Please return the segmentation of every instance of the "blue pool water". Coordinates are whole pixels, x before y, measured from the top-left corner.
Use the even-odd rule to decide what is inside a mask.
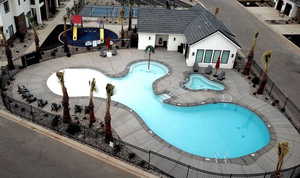
[[[189,76],[189,80],[186,84],[185,82],[185,87],[186,87],[193,90],[215,90],[217,91],[224,90],[224,85],[218,83],[207,79],[207,78],[202,75],[198,74],[192,74]]]
[[[183,107],[166,104],[162,102],[161,98],[153,93],[152,84],[154,81],[166,74],[169,70],[163,65],[152,61],[150,71],[147,71],[147,62],[140,62],[132,65],[128,74],[121,78],[110,78],[95,70],[89,69],[65,69],[65,76],[66,86],[70,96],[89,96],[89,90],[88,81],[95,77],[98,89],[94,96],[106,98],[105,87],[108,82],[115,84],[115,94],[112,99],[126,105],[135,111],[152,131],[157,135],[170,144],[189,153],[210,158],[237,158],[255,152],[268,144],[270,140],[270,135],[268,130],[264,123],[257,114],[245,108],[238,105],[226,103],[208,104],[189,107]],[[55,74],[49,77],[47,83],[48,87],[55,93],[61,95],[61,89]],[[121,118],[111,118],[114,119],[123,119]]]

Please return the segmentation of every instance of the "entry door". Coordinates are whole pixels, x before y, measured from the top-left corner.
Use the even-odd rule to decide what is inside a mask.
[[[201,63],[204,55],[204,50],[202,49],[198,49],[197,52],[196,56],[195,61],[196,64]]]
[[[276,9],[280,11],[281,11],[283,3],[283,1],[281,0],[279,0],[277,4],[277,5]]]
[[[284,14],[288,16],[289,16],[290,12],[292,8],[292,5],[288,3],[287,2],[284,10]]]

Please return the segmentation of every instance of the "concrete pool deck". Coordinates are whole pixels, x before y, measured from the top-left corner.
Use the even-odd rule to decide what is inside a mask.
[[[300,136],[284,115],[269,103],[262,100],[251,95],[253,89],[245,78],[241,74],[231,70],[226,70],[226,79],[222,81],[226,89],[224,92],[217,92],[205,91],[191,92],[180,87],[180,83],[184,80],[186,71],[192,71],[192,67],[186,67],[184,59],[182,55],[176,52],[169,52],[158,50],[151,58],[169,65],[172,73],[154,83],[156,93],[163,93],[167,92],[172,97],[169,101],[169,103],[184,105],[192,105],[222,101],[233,102],[249,108],[261,115],[271,126],[272,136],[274,140],[269,148],[259,152],[253,157],[247,156],[240,159],[216,160],[215,159],[207,161],[202,158],[186,153],[175,148],[158,138],[147,129],[134,113],[114,104],[111,109],[112,117],[112,127],[118,134],[122,140],[145,149],[151,150],[197,168],[214,172],[223,173],[237,173],[241,174],[252,173],[262,173],[274,170],[277,162],[277,150],[276,143],[284,141],[288,141],[290,146],[290,151],[284,162],[283,168],[293,167],[300,164]],[[46,84],[48,77],[53,73],[61,69],[72,67],[91,68],[101,71],[106,74],[110,75],[123,73],[127,65],[131,62],[147,58],[143,51],[130,49],[128,50],[119,50],[119,55],[109,58],[103,58],[99,56],[99,52],[97,52],[74,55],[70,58],[65,57],[59,58],[34,65],[26,68],[17,75],[11,93],[13,97],[22,100],[20,95],[17,92],[17,85],[24,85],[38,98],[47,99],[50,104],[51,102],[61,103],[61,96],[56,95],[49,90]],[[95,99],[95,109],[97,119],[102,121],[104,117],[105,103],[102,99]],[[88,105],[88,98],[82,97],[69,99],[72,107],[75,104]],[[153,159],[153,163],[158,167],[166,167],[168,163]],[[176,172],[175,175],[187,174],[184,172]],[[50,111],[50,105],[48,104],[44,109]],[[169,171],[175,170],[170,166]]]

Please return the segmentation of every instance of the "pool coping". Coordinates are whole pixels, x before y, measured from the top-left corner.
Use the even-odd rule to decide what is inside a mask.
[[[180,87],[184,89],[185,90],[192,92],[196,92],[203,91],[212,92],[217,94],[224,93],[224,92],[228,91],[228,86],[224,84],[224,83],[220,81],[215,79],[216,78],[212,79],[211,79],[210,75],[204,74],[206,73],[202,73],[196,72],[195,72],[188,71],[184,72],[184,79],[181,83],[180,81]],[[222,90],[203,89],[191,89],[185,86],[185,84],[189,82],[190,80],[190,76],[194,74],[201,75],[205,77],[208,80],[224,86],[224,89]]]
[[[170,144],[164,140],[154,133],[152,131],[135,111],[123,104],[112,100],[112,105],[122,108],[130,112],[147,132],[156,140],[163,144],[167,145],[167,147],[174,151],[187,157],[207,162],[211,162],[215,163],[218,160],[217,164],[218,163],[225,163],[228,161],[233,164],[248,165],[254,162],[261,156],[266,152],[273,148],[276,143],[277,138],[276,133],[272,126],[268,121],[263,115],[263,114],[250,107],[241,105],[241,104],[230,102],[231,103],[240,105],[249,109],[259,115],[266,125],[268,124],[272,127],[268,127],[270,134],[270,140],[269,144],[259,150],[254,152],[255,156],[251,156],[252,153],[238,158],[220,159],[214,159],[214,158],[209,160],[203,157],[186,152]],[[127,75],[132,64],[140,62],[146,62],[149,60],[143,59],[135,60],[128,63],[127,64],[124,70],[118,73],[114,74],[107,72],[102,69],[89,66],[89,67],[78,66],[66,67],[69,68],[90,68],[100,72],[109,77],[121,77]],[[152,61],[165,65],[169,69],[168,73],[154,81],[152,85],[153,90],[156,95],[159,95],[165,93],[169,93],[169,90],[164,90],[158,91],[158,82],[163,79],[171,75],[173,72],[172,68],[167,64],[163,62],[158,60],[152,59]],[[193,103],[183,104],[172,102],[173,96],[168,101],[164,100],[165,103],[178,106],[192,106],[214,103],[216,102],[205,102],[207,103],[197,102]],[[60,70],[67,68],[63,66],[55,69]],[[86,95],[81,97],[69,97],[72,98],[86,98]],[[98,97],[98,99],[105,100],[104,98]],[[47,79],[43,81],[47,84]],[[61,96],[54,93],[54,95]],[[48,72],[51,74],[54,72]]]
[[[208,158],[190,153],[180,149],[172,145],[160,137],[152,131],[138,114],[134,110],[123,104],[116,101],[112,101],[112,105],[123,109],[131,113],[141,125],[145,131],[151,135],[155,139],[161,143],[166,144],[167,147],[180,154],[184,154],[184,156],[192,158],[197,160],[209,162],[227,163],[227,161],[234,164],[245,165],[249,165],[256,161],[258,158],[275,146],[277,139],[276,133],[271,124],[262,113],[248,106],[244,105],[234,102],[226,102],[217,100],[204,102],[203,101],[199,102],[189,103],[180,103],[171,101],[177,97],[169,95],[172,97],[163,101],[164,103],[177,106],[187,107],[219,103],[226,103],[235,104],[248,109],[258,115],[264,123],[270,134],[270,142],[262,148],[254,152],[241,157],[233,158],[224,158],[226,159],[218,158]],[[158,82],[171,75],[172,75],[173,71],[171,67],[166,63],[155,59],[151,59],[151,61],[164,65],[168,68],[168,72],[164,75],[157,79],[152,83],[152,87],[155,95],[168,94],[171,92],[168,90],[164,90],[158,91]],[[132,65],[141,62],[146,62],[149,60],[144,59],[140,59],[128,63],[123,71],[115,74],[112,74],[98,68],[88,67],[92,69],[100,72],[109,77],[114,78],[118,78],[126,76],[129,72]],[[82,68],[88,68],[86,67],[75,66],[67,68],[71,69]],[[75,96],[69,98],[85,98],[88,96],[81,96],[79,97]],[[101,97],[96,97],[102,100],[106,100]],[[221,92],[212,91],[207,92],[215,92],[219,94]],[[63,69],[57,69],[60,70],[66,69],[64,66]],[[54,95],[61,96],[56,94]],[[225,91],[221,91],[222,93]]]

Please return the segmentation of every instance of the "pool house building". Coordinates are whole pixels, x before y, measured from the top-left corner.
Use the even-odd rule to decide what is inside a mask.
[[[169,51],[175,51],[182,52],[186,60],[186,66],[193,66],[196,62],[201,67],[206,67],[209,65],[214,65],[220,56],[221,62],[221,68],[232,68],[236,57],[236,53],[241,48],[234,38],[235,37],[227,28],[227,27],[212,14],[202,6],[198,5],[190,9],[186,10],[181,10],[158,8],[140,8],[137,22],[138,34],[138,49],[143,50],[149,45],[155,46],[157,48],[164,48]]]

